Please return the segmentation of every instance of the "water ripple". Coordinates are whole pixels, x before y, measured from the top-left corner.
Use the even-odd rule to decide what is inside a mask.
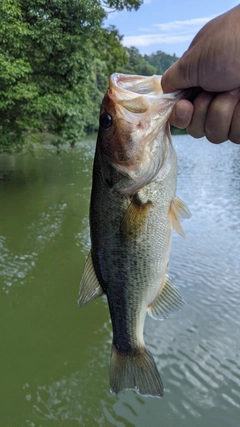
[[[34,221],[29,225],[25,239],[25,242],[21,245],[24,247],[31,247],[31,251],[24,252],[16,254],[8,248],[8,242],[6,237],[0,235],[0,274],[2,289],[6,294],[9,293],[10,288],[12,287],[24,285],[27,276],[31,270],[35,267],[39,254],[43,252],[45,248],[60,232],[64,216],[64,212],[67,207],[67,203],[61,203],[48,208],[46,212],[41,213],[38,217],[38,219]]]

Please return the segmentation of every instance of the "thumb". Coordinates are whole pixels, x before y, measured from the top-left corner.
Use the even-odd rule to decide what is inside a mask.
[[[164,93],[169,93],[179,89],[185,89],[191,87],[192,87],[192,85],[185,76],[184,69],[183,70],[181,59],[179,59],[167,70],[164,73],[162,77],[161,84],[163,92]]]

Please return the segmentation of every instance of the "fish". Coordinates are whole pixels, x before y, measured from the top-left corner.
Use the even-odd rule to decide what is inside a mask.
[[[183,95],[181,91],[163,95],[161,84],[161,76],[139,76],[114,73],[109,80],[109,87],[103,99],[100,111],[99,128],[94,159],[90,208],[90,223],[91,249],[86,262],[80,284],[78,304],[81,307],[98,297],[106,294],[110,313],[113,335],[110,363],[110,390],[116,394],[126,389],[132,389],[142,395],[163,397],[163,384],[154,359],[144,342],[144,325],[147,312],[152,318],[163,320],[184,306],[184,301],[167,274],[171,242],[172,229],[175,229],[181,236],[186,237],[179,218],[190,218],[191,214],[185,203],[176,197],[177,173],[177,156],[171,140],[168,118],[175,104]]]

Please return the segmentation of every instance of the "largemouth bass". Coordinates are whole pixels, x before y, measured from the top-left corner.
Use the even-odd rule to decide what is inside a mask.
[[[170,94],[162,94],[160,76],[147,77],[113,74],[110,79],[109,88],[103,99],[100,114],[100,122],[95,155],[90,210],[91,250],[87,260],[80,285],[79,298],[78,302],[80,307],[97,297],[106,293],[113,327],[113,340],[110,367],[110,387],[115,394],[124,389],[134,389],[142,395],[163,396],[163,385],[153,357],[145,346],[143,335],[145,318],[147,311],[154,319],[164,319],[183,306],[184,302],[166,274],[169,258],[172,229],[176,229],[180,235],[185,236],[179,220],[180,217],[190,218],[190,213],[186,205],[176,197],[177,169],[177,157],[171,141],[168,118],[175,103],[182,95],[181,91]]]

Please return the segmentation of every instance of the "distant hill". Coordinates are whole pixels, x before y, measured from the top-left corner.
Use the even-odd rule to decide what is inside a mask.
[[[170,55],[163,52],[159,50],[155,53],[153,53],[150,55],[144,55],[144,60],[156,68],[156,74],[162,75],[171,65],[179,59],[174,53],[174,55]]]
[[[136,74],[149,76],[155,74],[161,75],[179,58],[175,55],[170,55],[165,53],[160,50],[150,55],[141,55],[138,49],[132,46],[132,47],[126,49],[128,57],[128,61],[120,71],[126,74]]]

